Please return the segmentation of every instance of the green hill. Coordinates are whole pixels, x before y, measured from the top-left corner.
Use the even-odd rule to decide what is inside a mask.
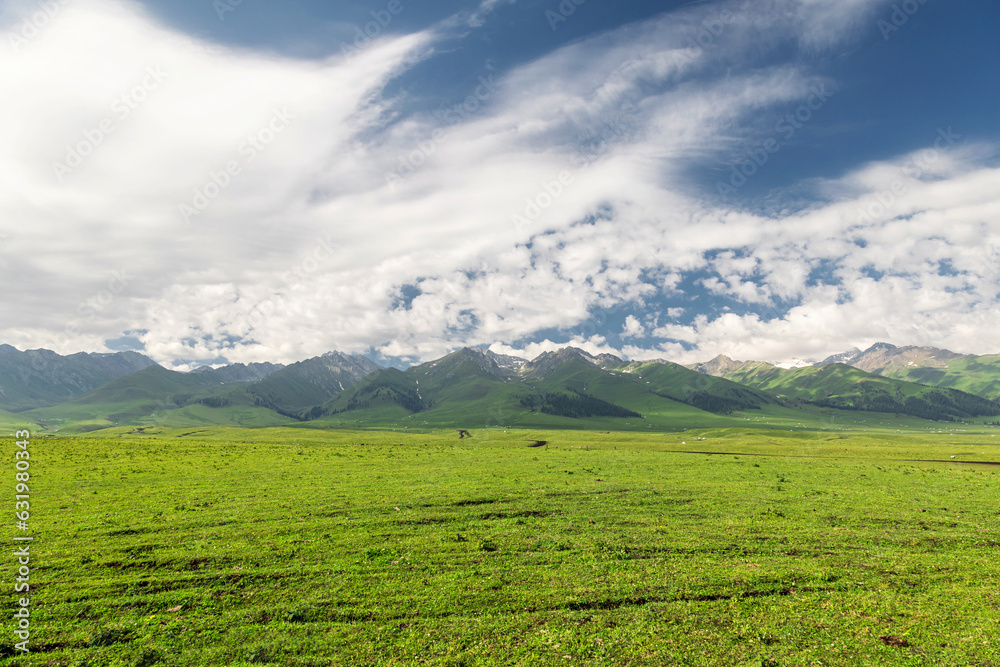
[[[286,366],[247,388],[254,397],[256,405],[268,408],[289,416],[296,416],[328,401],[361,379],[381,369],[380,365],[364,357],[333,352]]]
[[[637,362],[621,368],[623,371],[631,373],[638,377],[639,381],[646,384],[658,394],[709,412],[724,414],[746,410],[757,410],[776,401],[774,397],[758,390],[742,386],[736,382],[699,373],[671,362]]]
[[[528,361],[467,348],[406,370],[386,369],[362,357],[331,353],[276,370],[274,366],[238,367],[182,374],[155,365],[116,379],[88,393],[59,405],[26,411],[11,418],[0,411],[0,423],[37,423],[44,429],[78,433],[122,424],[136,427],[267,426],[298,423],[308,427],[437,428],[477,429],[491,427],[573,428],[614,430],[728,427],[749,423],[761,427],[826,428],[839,421],[867,420],[843,415],[883,412],[879,420],[901,422],[903,417],[948,421],[989,418],[1000,415],[1000,403],[965,392],[883,377],[840,363],[786,370],[761,362],[740,363],[721,357],[698,367],[702,372],[665,361],[627,362],[611,355],[591,355],[574,347],[546,353]]]
[[[874,371],[882,376],[944,388],[955,389],[992,399],[1000,399],[1000,355],[987,355],[985,356],[964,356],[933,365],[911,366],[900,366],[890,365]]]
[[[242,384],[225,384],[207,374],[174,372],[155,365],[138,372],[114,380],[82,396],[60,405],[28,411],[22,414],[48,428],[64,430],[92,430],[120,424],[150,424],[186,426],[196,422],[224,425],[278,425],[291,421],[268,409],[254,406],[253,398],[247,394]]]
[[[202,375],[176,372],[168,370],[157,364],[148,368],[110,382],[70,402],[74,405],[88,405],[135,402],[144,400],[154,404],[159,400],[182,404],[199,392],[204,392],[219,386],[218,382]]]
[[[856,348],[830,357],[816,365],[844,363],[859,369],[881,376],[945,388],[956,389],[991,399],[1000,398],[1000,355],[986,355],[982,356],[955,353],[949,350],[933,347],[912,345],[899,347],[885,342],[877,342],[864,351]],[[723,356],[706,364],[702,364],[700,369],[715,374],[720,368],[719,360],[724,360],[723,365],[731,366],[735,363]]]
[[[419,412],[426,409],[427,405],[420,396],[419,389],[413,378],[398,369],[392,368],[378,371],[359,381],[349,389],[310,413],[313,418],[328,415],[360,410],[378,410],[384,408],[399,408],[408,413]]]
[[[409,368],[405,371],[386,369],[372,374],[312,413],[314,418],[333,417],[339,420],[375,420],[390,423],[412,416],[411,422],[454,426],[490,423],[498,425],[514,411],[520,411],[518,395],[533,393],[531,388],[521,382],[515,373],[498,365],[493,355],[483,351],[465,348],[438,360]]]
[[[79,353],[65,356],[43,349],[20,351],[9,345],[0,345],[0,409],[15,412],[59,404],[80,396],[115,379],[154,365],[152,360],[135,352],[125,352],[105,354],[93,353]]]
[[[11,434],[18,430],[22,430],[27,429],[34,432],[38,427],[34,420],[29,418],[22,414],[18,414],[0,410],[0,432],[10,432]]]
[[[302,413],[327,400],[380,366],[364,358],[332,353],[273,371],[273,367],[261,368],[249,367],[181,373],[155,365],[114,380],[83,395],[58,405],[25,412],[24,418],[34,420],[50,429],[83,431],[123,424],[173,426],[216,425],[271,426],[284,424],[300,419]],[[248,377],[266,373],[266,377],[255,382],[230,381],[234,371]]]
[[[521,365],[484,350],[466,349],[404,371],[389,369],[374,373],[307,415],[325,424],[376,424],[465,427],[482,425],[503,426],[516,425],[607,428],[637,424],[662,426],[717,423],[720,416],[740,410],[757,410],[776,401],[766,394],[720,378],[708,377],[675,364],[663,363],[628,364],[612,355],[593,356],[571,347],[545,355]]]
[[[553,365],[548,359],[540,363],[533,362],[526,367],[525,379],[538,381],[534,385],[541,389],[565,389],[575,393],[584,393],[615,403],[629,402],[628,396],[637,399],[651,393],[658,397],[716,414],[727,414],[741,410],[756,410],[765,405],[775,403],[775,399],[767,394],[722,378],[707,376],[674,363],[661,361],[626,363],[609,355],[598,358],[571,348],[555,353],[562,356],[560,363]]]
[[[783,369],[760,362],[751,362],[726,371],[727,377],[748,386],[822,407],[909,415],[924,419],[950,421],[969,418],[1000,415],[1000,403],[982,397],[953,389],[927,386],[872,374],[842,363],[791,369]]]

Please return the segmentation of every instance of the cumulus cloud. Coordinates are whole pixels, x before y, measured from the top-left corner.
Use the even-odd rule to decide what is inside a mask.
[[[622,336],[626,338],[644,337],[646,333],[644,325],[633,315],[627,315],[622,331]]]
[[[760,51],[794,42],[811,49],[828,47],[883,3],[861,0],[836,4],[797,0],[700,6],[575,42],[502,74],[483,70],[455,105],[435,112],[405,112],[405,97],[385,96],[384,85],[419,61],[433,57],[440,30],[385,37],[350,55],[304,60],[219,47],[170,31],[127,2],[98,0],[64,6],[58,19],[17,51],[0,51],[0,84],[13,102],[0,107],[0,123],[26,130],[0,138],[0,175],[9,186],[0,197],[0,263],[12,286],[7,296],[18,317],[0,324],[0,340],[23,347],[46,346],[63,352],[103,349],[104,341],[130,332],[157,361],[180,366],[210,360],[290,362],[332,349],[426,360],[468,344],[529,356],[569,343],[596,352],[692,360],[717,353],[774,359],[815,356],[875,338],[984,351],[1000,346],[995,327],[996,281],[982,267],[996,265],[998,247],[993,147],[927,138],[928,151],[862,167],[838,179],[814,184],[816,205],[777,217],[730,208],[691,192],[685,166],[740,146],[734,126],[754,126],[762,112],[803,103],[824,79],[800,63],[735,66]],[[619,332],[589,325],[600,312],[625,305],[650,313],[672,299],[659,319],[630,315]],[[692,286],[738,308],[718,316],[705,314],[686,292]],[[468,27],[472,29],[502,2],[483,0]],[[690,41],[714,21],[724,21],[709,41]]]

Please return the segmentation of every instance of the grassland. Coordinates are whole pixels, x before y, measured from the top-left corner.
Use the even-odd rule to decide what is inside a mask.
[[[36,429],[38,427],[33,420],[29,419],[22,415],[0,410],[0,433],[12,432],[19,429],[28,428]]]
[[[992,398],[1000,397],[1000,355],[986,355],[976,357],[963,356],[930,366],[900,366],[894,365],[879,371],[884,376],[942,387],[952,388]]]
[[[32,443],[33,657],[13,657],[8,634],[2,660],[17,665],[730,665],[1000,665],[1000,539],[996,535],[1000,465],[1000,430],[956,425],[941,433],[896,432],[903,424],[886,422],[867,430],[837,431],[729,428],[663,433],[474,430],[470,441],[448,432],[328,431],[313,429],[119,428],[83,437],[38,437]]]

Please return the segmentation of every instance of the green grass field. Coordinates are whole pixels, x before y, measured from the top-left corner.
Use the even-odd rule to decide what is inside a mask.
[[[13,656],[13,634],[6,632],[1,659],[15,665],[453,665],[1000,665],[1000,539],[997,535],[1000,465],[1000,429],[953,425],[941,433],[895,433],[898,423],[848,431],[729,428],[667,433],[473,430],[474,438],[459,441],[454,431],[419,433],[201,427],[106,430],[86,437],[36,437],[31,443],[32,657]]]

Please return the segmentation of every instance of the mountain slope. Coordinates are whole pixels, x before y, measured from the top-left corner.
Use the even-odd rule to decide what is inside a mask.
[[[507,415],[518,410],[518,395],[532,393],[532,389],[522,383],[517,371],[522,361],[483,350],[465,348],[437,360],[409,368],[405,371],[387,369],[374,373],[312,413],[314,417],[333,416],[344,419],[392,421],[412,415],[420,422],[463,425],[491,423],[499,425]]]
[[[544,354],[525,365],[525,378],[541,388],[559,387],[578,393],[586,393],[612,400],[621,395],[647,392],[709,412],[727,414],[737,410],[758,409],[763,405],[776,402],[771,396],[724,379],[706,375],[671,362],[661,360],[629,363],[611,355],[602,355],[595,357],[575,348],[565,348],[557,352]],[[714,367],[727,366],[717,359]]]
[[[124,423],[160,410],[177,408],[187,403],[200,394],[210,394],[219,387],[219,382],[199,374],[182,373],[168,370],[158,365],[154,365],[140,371],[114,380],[88,393],[60,405],[32,410],[25,413],[42,421],[79,420],[104,420],[114,423]]]
[[[945,387],[935,387],[877,375],[840,363],[785,369],[762,362],[738,362],[723,356],[688,368],[666,361],[627,362],[612,355],[595,355],[570,347],[540,355],[531,361],[468,348],[406,370],[386,369],[366,358],[333,352],[284,367],[274,364],[239,364],[187,373],[173,372],[154,364],[118,378],[62,404],[24,411],[16,417],[49,429],[90,430],[118,424],[186,426],[216,424],[258,426],[307,421],[313,426],[394,426],[478,428],[490,426],[520,426],[566,428],[687,428],[745,423],[802,423],[834,411],[894,413],[923,419],[952,420],[999,416],[1000,402]],[[930,373],[962,367],[964,378],[988,379],[994,368],[981,357],[966,357],[931,348],[908,349],[879,344],[863,352],[853,351],[835,357],[874,365],[884,372]],[[912,365],[918,359],[926,366],[898,366],[897,359]]]
[[[724,355],[719,355],[708,362],[686,366],[689,369],[707,375],[719,377],[726,377],[726,374],[738,368],[743,362],[735,361],[729,357]]]
[[[728,378],[750,387],[781,395],[823,407],[902,414],[933,420],[949,420],[1000,415],[1000,404],[976,395],[950,389],[933,387],[875,375],[842,363],[791,369],[783,369],[761,362],[748,362],[726,372]]]
[[[574,362],[601,369],[606,369],[620,366],[625,362],[618,357],[608,354],[594,356],[576,347],[567,347],[557,351],[543,353],[523,366],[522,373],[526,378],[543,378],[560,369],[568,362]]]
[[[381,365],[359,355],[348,355],[338,352],[330,352],[323,355],[288,365],[246,388],[255,398],[258,405],[286,414],[295,414],[323,404],[369,374],[382,369]]]
[[[251,382],[259,381],[284,368],[284,365],[266,362],[246,364],[240,363],[227,365],[217,368],[203,367],[193,370],[192,374],[202,375],[216,380],[222,383]]]
[[[744,386],[723,378],[700,373],[674,363],[659,361],[655,362],[636,362],[622,367],[623,371],[635,374],[658,394],[709,412],[720,414],[729,414],[736,411],[755,410],[776,402],[774,397],[762,391]]]
[[[529,362],[512,363],[488,351],[467,348],[433,361],[402,371],[389,369],[372,374],[310,414],[312,418],[377,422],[466,425],[553,424],[562,426],[590,424],[595,420],[642,419],[648,414],[660,421],[685,422],[740,410],[751,410],[776,401],[765,393],[718,378],[709,377],[668,362],[627,363],[611,355],[594,356],[573,348],[543,354]]]
[[[37,425],[33,419],[29,419],[23,414],[16,414],[0,410],[0,431],[7,433],[11,436],[18,430],[28,430],[33,432],[37,430]]]
[[[167,370],[157,364],[117,379],[63,404],[26,411],[24,415],[45,426],[86,430],[121,424],[141,424],[174,425],[217,424],[255,426],[284,424],[290,420],[267,409],[255,406],[253,398],[245,392],[245,383],[224,383],[207,373],[183,373]]]
[[[820,364],[830,363],[834,359],[863,370],[887,377],[940,387],[960,390],[993,399],[1000,397],[1000,355],[963,355],[937,348],[909,346],[899,347],[886,343],[877,343],[864,351],[856,350],[829,358]]]
[[[306,416],[313,419],[350,412],[355,413],[363,412],[367,414],[379,415],[387,419],[395,419],[427,409],[427,405],[420,395],[418,385],[409,374],[394,368],[388,368],[370,374],[324,404],[310,411]],[[355,414],[353,418],[362,419],[363,415]]]
[[[371,375],[325,405],[321,414],[345,420],[393,422],[404,419],[416,424],[450,425],[468,428],[508,425],[530,416],[544,406],[552,414],[563,417],[559,412],[576,412],[577,405],[570,406],[572,393],[559,386],[554,387],[561,396],[547,396],[544,389],[536,390],[525,371],[529,366],[522,360],[495,354],[487,350],[465,348],[437,360],[412,367],[404,371],[389,369]],[[588,407],[593,408],[595,404],[592,400]]]
[[[43,349],[20,351],[9,345],[0,345],[0,409],[15,412],[59,404],[71,400],[118,378],[155,365],[151,359],[135,352],[123,352],[107,354],[81,353],[65,356]]]
[[[155,364],[137,372],[117,378],[83,395],[57,405],[28,411],[24,415],[52,427],[75,425],[79,428],[96,428],[118,424],[194,425],[199,424],[226,424],[256,426],[283,424],[298,418],[300,412],[327,400],[380,366],[362,357],[352,357],[338,353],[330,353],[287,367],[271,364],[240,364],[188,373],[174,372]]]

